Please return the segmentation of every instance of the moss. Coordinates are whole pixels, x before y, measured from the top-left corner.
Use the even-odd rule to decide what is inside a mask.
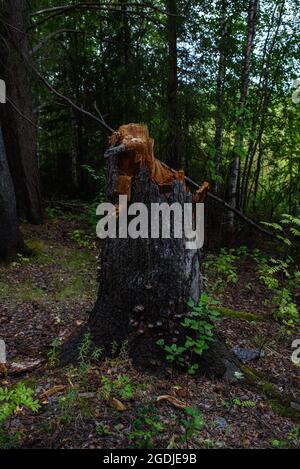
[[[44,242],[40,240],[34,239],[30,239],[25,241],[25,243],[27,247],[33,251],[33,253],[38,255],[38,254],[46,252],[46,246]]]
[[[66,286],[54,294],[55,299],[61,301],[65,299],[72,298],[80,296],[86,296],[86,283],[83,278],[79,277],[75,278],[73,278]]]
[[[64,258],[61,258],[61,260],[57,259],[58,262],[64,267],[66,267],[72,269],[84,268],[90,263],[93,261],[93,255],[94,254],[89,251],[83,251],[75,250],[77,251],[72,251],[67,254]]]
[[[213,309],[215,310],[220,314],[223,316],[245,320],[252,322],[253,321],[262,321],[266,320],[263,317],[256,314],[245,311],[239,311],[223,306],[215,306],[214,304]]]
[[[269,403],[270,407],[277,413],[285,417],[288,417],[298,422],[300,421],[300,412],[297,410],[292,408],[291,403],[296,401],[290,394],[281,392],[274,384],[267,380],[265,376],[260,373],[249,368],[244,365],[240,365],[240,367],[247,380],[250,384],[258,389],[266,396],[270,398]]]
[[[28,282],[20,283],[12,285],[1,282],[0,285],[0,298],[13,298],[17,301],[29,301],[40,300],[44,299],[46,294],[43,290]]]

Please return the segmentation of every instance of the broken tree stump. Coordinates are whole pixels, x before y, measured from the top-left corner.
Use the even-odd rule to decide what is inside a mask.
[[[64,349],[62,357],[63,361],[71,360],[85,332],[90,331],[93,343],[108,351],[114,341],[120,344],[127,342],[129,353],[135,364],[145,368],[160,367],[165,361],[165,352],[157,345],[157,341],[163,338],[166,344],[181,344],[187,333],[181,323],[187,312],[187,302],[191,297],[196,303],[200,297],[201,285],[201,275],[200,271],[202,252],[202,248],[186,249],[186,237],[176,238],[174,234],[175,225],[171,223],[171,238],[107,238],[101,241],[100,270],[100,284],[98,298],[86,326]],[[130,204],[143,203],[151,212],[151,204],[179,204],[183,211],[184,204],[202,201],[209,185],[205,184],[193,196],[185,184],[183,172],[172,172],[154,158],[153,147],[154,142],[149,135],[147,127],[137,124],[129,124],[121,127],[110,139],[111,149],[106,153],[108,181],[106,195],[106,201],[118,206],[119,195],[127,195]],[[216,340],[202,361],[203,367],[221,376],[225,374],[231,359],[227,353],[225,345]]]

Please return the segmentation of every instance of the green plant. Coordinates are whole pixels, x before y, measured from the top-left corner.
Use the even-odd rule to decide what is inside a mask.
[[[222,248],[217,256],[211,254],[207,256],[205,263],[206,270],[205,283],[211,295],[212,294],[217,291],[219,295],[224,289],[227,283],[231,283],[235,284],[238,279],[235,263],[239,256],[246,256],[246,248],[241,247],[237,252],[233,249],[227,250],[226,248]]]
[[[155,406],[147,404],[139,410],[138,414],[135,418],[133,422],[132,430],[129,435],[131,441],[130,448],[144,449],[145,448],[154,448],[154,438],[157,437],[158,433],[162,432],[164,428],[160,420],[160,416]]]
[[[182,439],[185,443],[188,449],[189,445],[189,441],[194,435],[196,433],[201,430],[204,424],[203,416],[202,415],[197,408],[186,407],[185,410],[187,417],[187,418],[181,420],[181,424],[185,430],[185,433]]]
[[[11,264],[14,266],[30,263],[30,259],[26,256],[20,253],[17,253],[16,260],[16,261]]]
[[[56,207],[46,207],[45,212],[46,216],[50,219],[54,219],[62,217],[64,215],[62,210],[60,208]]]
[[[94,242],[90,235],[85,234],[85,232],[84,231],[80,229],[76,229],[69,233],[70,239],[74,241],[78,244],[79,247],[86,248],[93,248],[94,246]]]
[[[195,356],[200,357],[208,347],[209,342],[213,341],[214,335],[212,331],[214,327],[214,322],[219,318],[219,314],[210,307],[207,295],[202,294],[199,303],[195,304],[193,300],[189,300],[188,305],[191,309],[191,311],[181,324],[182,326],[190,331],[189,335],[185,336],[184,345],[178,346],[176,344],[166,345],[164,339],[157,340],[157,344],[163,348],[166,353],[166,359],[173,364],[177,364],[182,367],[188,367],[188,374],[195,374],[199,366],[194,360]]]
[[[130,383],[130,378],[126,375],[122,375],[113,382],[113,386],[114,388],[117,392],[119,396],[122,400],[127,401],[132,399],[134,393],[132,385]]]
[[[276,236],[281,239],[292,251],[295,243],[300,240],[300,217],[296,217],[290,214],[282,214],[279,223],[275,223],[263,222],[261,223],[271,228],[276,232]]]
[[[284,449],[295,448],[299,448],[300,444],[300,428],[298,427],[293,427],[291,431],[288,434],[286,440],[282,440],[274,439],[270,442],[273,447],[278,448]]]
[[[130,378],[126,375],[121,375],[116,379],[105,376],[101,377],[101,385],[98,392],[98,396],[100,400],[109,401],[113,395],[114,395],[124,401],[128,401],[132,399],[134,394],[134,389],[130,382]]]
[[[98,216],[97,218],[96,212],[97,206],[105,200],[105,194],[106,178],[104,172],[98,173],[89,165],[82,165],[83,168],[97,184],[99,188],[99,193],[89,208],[88,215],[88,220],[94,232],[95,232],[98,221]]]
[[[224,277],[226,282],[235,283],[237,282],[238,276],[237,278],[236,268],[234,264],[238,257],[235,253],[234,249],[227,250],[226,248],[222,248],[218,256],[214,260],[214,268],[216,273]]]
[[[256,402],[255,402],[251,400],[242,400],[238,398],[234,398],[232,402],[233,402],[234,405],[244,408],[252,408],[256,406]]]
[[[4,425],[14,414],[17,410],[21,410],[22,408],[26,408],[36,413],[40,408],[38,401],[33,398],[34,394],[34,390],[22,383],[18,383],[16,386],[10,389],[0,387],[0,447],[1,449],[14,447],[17,446],[19,439],[19,435],[15,432],[12,436],[4,429]]]
[[[103,352],[103,348],[93,348],[92,350],[92,345],[91,336],[90,332],[87,332],[84,336],[82,341],[78,349],[79,362],[79,366],[82,372],[86,372],[89,367],[90,367],[91,363],[95,361],[95,362],[99,361],[101,357]]]
[[[59,356],[61,351],[61,342],[59,338],[57,337],[53,339],[51,343],[51,347],[47,354],[48,364],[51,367],[53,367],[58,364],[59,360]]]
[[[75,420],[82,419],[85,417],[89,418],[92,414],[86,399],[80,396],[79,387],[76,385],[71,388],[69,388],[67,394],[59,398],[59,407],[61,411],[60,420],[63,423],[69,423]]]
[[[13,415],[17,408],[24,407],[29,409],[34,412],[38,411],[40,407],[39,402],[33,399],[34,390],[28,387],[22,383],[19,383],[12,389],[0,387],[0,404],[1,408],[0,417],[0,423],[4,422]]]
[[[268,259],[262,257],[256,258],[256,260],[258,267],[259,278],[266,287],[273,292],[272,303],[275,306],[273,315],[275,319],[290,328],[295,326],[298,322],[298,310],[292,296],[292,291],[297,290],[297,286],[299,286],[299,279],[300,275],[298,270],[293,270],[293,259],[288,255],[285,260],[272,258]],[[280,281],[285,283],[285,287],[281,287]]]
[[[98,423],[96,426],[96,432],[101,436],[107,436],[111,435],[110,429],[108,425],[102,423]]]

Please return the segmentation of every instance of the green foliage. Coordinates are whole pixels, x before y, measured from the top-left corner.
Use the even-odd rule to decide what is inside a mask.
[[[37,412],[40,407],[39,402],[33,399],[34,390],[28,387],[22,383],[18,383],[16,386],[11,389],[7,388],[0,387],[0,423],[3,423],[13,415],[17,408],[21,407],[25,407],[33,412]]]
[[[161,422],[161,418],[158,412],[156,407],[152,405],[147,404],[141,407],[137,415],[134,419],[132,427],[132,431],[130,432],[129,437],[131,441],[130,448],[145,449],[154,448],[154,439],[164,430],[164,426]]]
[[[75,241],[78,245],[79,247],[84,248],[93,248],[94,246],[94,241],[92,240],[91,236],[86,234],[83,229],[77,229],[72,231],[69,235],[71,240]]]
[[[184,345],[180,346],[176,344],[166,345],[164,339],[157,340],[157,345],[161,346],[166,353],[166,358],[170,363],[178,365],[182,367],[188,367],[188,374],[195,374],[200,366],[195,361],[195,357],[200,357],[204,351],[208,349],[209,344],[214,338],[213,332],[214,322],[219,318],[219,314],[210,307],[207,295],[202,294],[199,303],[195,305],[192,300],[189,300],[188,305],[191,309],[191,311],[181,324],[185,328],[190,331],[190,334],[185,337]]]
[[[61,342],[59,338],[57,337],[56,337],[52,340],[51,345],[51,347],[47,354],[48,363],[50,367],[53,367],[59,363],[59,357],[61,350]]]
[[[19,438],[17,432],[12,435],[5,430],[4,425],[14,414],[18,410],[25,408],[37,413],[40,408],[38,401],[34,399],[34,390],[22,383],[18,383],[14,388],[0,387],[0,449],[8,449],[17,446]]]
[[[224,401],[224,407],[227,409],[231,409],[235,404],[235,406],[243,408],[248,409],[254,408],[256,406],[256,402],[255,402],[251,400],[236,398],[232,398],[234,399],[231,399]]]
[[[300,443],[300,428],[296,426],[292,428],[292,429],[288,434],[286,439],[284,440],[273,439],[270,443],[274,448],[287,449],[299,449]]]
[[[189,445],[189,441],[195,434],[201,430],[204,424],[203,416],[202,415],[197,408],[186,407],[185,410],[187,417],[187,418],[181,420],[181,424],[185,430],[185,433],[182,439],[186,444],[188,448]]]
[[[246,408],[252,408],[256,406],[256,402],[255,402],[251,400],[242,400],[238,398],[234,398],[232,402],[233,402],[233,404],[239,407]]]
[[[255,254],[254,258],[257,263],[258,267],[259,278],[266,287],[273,292],[272,302],[274,309],[273,317],[288,328],[294,327],[298,322],[298,312],[297,307],[293,298],[293,292],[296,293],[300,284],[300,275],[292,257],[288,255],[284,259],[266,258],[256,253]]]
[[[96,432],[101,436],[107,436],[111,435],[111,433],[110,429],[108,425],[102,423],[98,423],[96,426]]]
[[[97,218],[96,212],[97,206],[101,203],[105,201],[105,195],[106,177],[104,172],[98,172],[89,165],[82,165],[82,167],[91,177],[95,182],[97,186],[99,192],[97,196],[89,207],[88,218],[90,226],[91,225],[93,232],[95,232],[98,221],[98,216]]]
[[[226,282],[235,283],[237,282],[236,268],[234,264],[238,258],[233,249],[227,250],[226,248],[222,248],[218,256],[215,260],[215,264],[214,266],[216,273],[224,277]]]
[[[102,376],[101,381],[101,385],[98,391],[98,396],[100,400],[108,401],[115,396],[123,401],[129,401],[133,399],[134,393],[134,387],[130,382],[130,378],[126,375],[122,374],[116,379],[106,376]]]
[[[211,278],[209,282],[211,284],[207,286],[211,292],[219,291],[225,288],[226,284],[230,283],[234,284],[237,283],[238,278],[236,270],[236,262],[239,257],[245,255],[245,249],[240,248],[239,252],[232,249],[222,248],[219,253],[218,256],[212,255],[207,256],[207,259],[205,263],[206,266],[212,274],[214,281],[212,286]]]
[[[291,250],[294,246],[294,244],[298,244],[300,240],[300,218],[292,215],[283,213],[281,216],[280,223],[261,222],[265,225],[273,229],[276,233],[277,237],[283,241]]]
[[[86,399],[80,395],[80,388],[77,384],[70,387],[68,387],[68,391],[65,395],[60,397],[58,401],[61,414],[59,418],[60,422],[68,424],[76,420],[81,420],[85,418],[90,418],[92,414]]]
[[[78,348],[78,356],[79,362],[78,373],[78,377],[80,382],[83,387],[86,387],[88,382],[88,371],[91,366],[92,362],[98,362],[101,358],[104,349],[93,347],[91,337],[91,333],[87,331],[84,335],[81,343]]]

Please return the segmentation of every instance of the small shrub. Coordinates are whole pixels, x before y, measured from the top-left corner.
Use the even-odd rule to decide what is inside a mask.
[[[160,340],[156,343],[166,351],[166,359],[173,364],[177,364],[182,367],[188,367],[188,374],[195,374],[199,366],[194,360],[195,356],[200,357],[204,351],[208,349],[209,343],[214,340],[213,327],[214,329],[214,322],[219,318],[219,314],[210,307],[207,295],[202,294],[199,303],[195,304],[191,299],[188,303],[188,305],[191,309],[190,313],[181,324],[185,328],[189,330],[190,334],[185,337],[185,342],[181,347],[176,344],[167,345],[163,339]]]

